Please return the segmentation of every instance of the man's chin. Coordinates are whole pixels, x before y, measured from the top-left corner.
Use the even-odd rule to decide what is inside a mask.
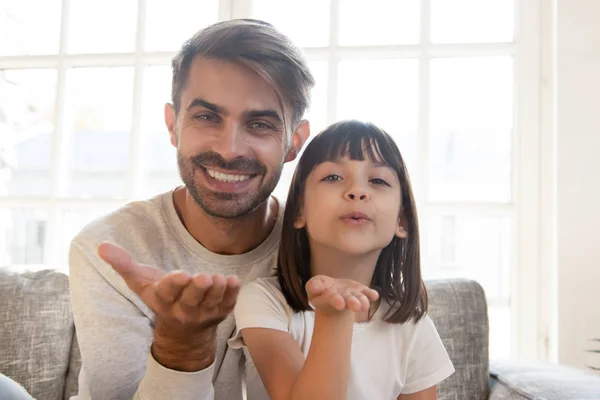
[[[260,182],[265,182],[258,177],[252,179],[252,186],[246,186],[242,190],[230,191],[222,191],[207,184],[201,180],[186,182],[186,186],[189,192],[199,206],[203,209],[205,213],[213,217],[228,219],[233,219],[244,218],[256,210],[268,200],[274,188],[274,184],[260,185]]]
[[[259,201],[256,199],[249,199],[245,196],[242,196],[230,193],[219,193],[217,194],[212,194],[209,199],[208,196],[204,196],[196,201],[206,214],[212,217],[227,219],[238,219],[246,217],[261,206],[264,202]]]

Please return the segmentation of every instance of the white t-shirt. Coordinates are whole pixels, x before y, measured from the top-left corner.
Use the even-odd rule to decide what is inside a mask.
[[[436,385],[448,377],[455,371],[431,318],[426,315],[415,324],[411,321],[403,324],[390,324],[381,319],[389,307],[383,301],[371,321],[354,324],[352,340],[350,373],[348,395],[348,400],[379,399],[396,399],[401,394],[415,393]],[[237,332],[229,342],[229,346],[236,349],[243,348],[249,360],[249,355],[244,345],[240,332],[243,328],[268,328],[290,333],[298,344],[305,358],[310,348],[315,316],[313,311],[295,313],[285,300],[276,277],[258,279],[244,286],[240,292],[234,314]],[[247,387],[249,400],[269,399],[267,393],[252,363],[247,363]]]

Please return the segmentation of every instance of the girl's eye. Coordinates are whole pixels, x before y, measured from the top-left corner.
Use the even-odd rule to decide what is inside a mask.
[[[336,182],[341,180],[342,179],[339,175],[333,174],[331,174],[322,179],[322,181],[331,182]]]
[[[373,178],[375,179],[371,179],[371,182],[377,185],[383,185],[390,186],[386,181],[380,178]]]

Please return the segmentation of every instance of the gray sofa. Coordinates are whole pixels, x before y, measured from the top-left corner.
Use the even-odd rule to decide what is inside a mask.
[[[505,361],[488,364],[488,326],[487,307],[483,290],[477,283],[467,280],[439,280],[427,282],[430,301],[429,314],[436,325],[456,369],[456,373],[440,385],[437,397],[442,400],[474,400],[527,399],[550,400],[559,399],[600,400],[600,378],[585,372],[561,366],[538,363],[528,364]],[[77,377],[81,364],[69,299],[68,279],[66,275],[51,269],[24,270],[16,267],[0,267],[0,372],[19,382],[38,400],[67,399],[77,391]]]

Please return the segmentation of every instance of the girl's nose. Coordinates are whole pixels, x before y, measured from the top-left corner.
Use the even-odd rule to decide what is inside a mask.
[[[355,188],[355,189],[347,191],[345,197],[349,200],[353,201],[356,200],[365,200],[367,199],[367,195],[365,191],[363,190],[359,190]]]

